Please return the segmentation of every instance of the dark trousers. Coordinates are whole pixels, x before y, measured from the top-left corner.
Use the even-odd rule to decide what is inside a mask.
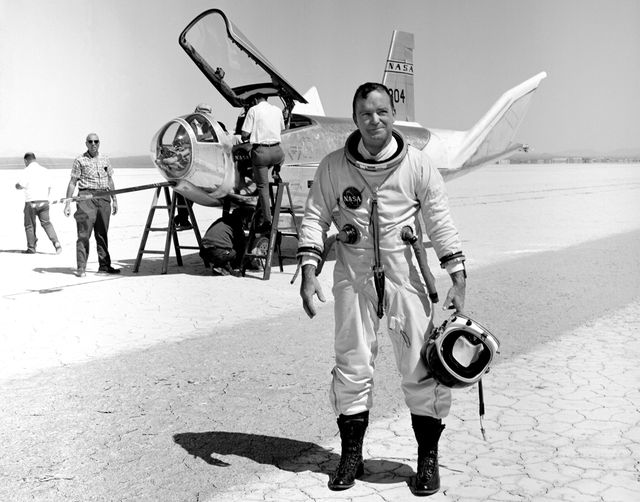
[[[55,246],[58,240],[54,227],[50,221],[49,208],[49,201],[31,201],[25,203],[24,210],[24,224],[28,249],[35,251],[37,242],[36,231],[36,216],[39,220],[41,225],[48,237]]]
[[[85,269],[89,253],[90,245],[90,238],[93,230],[95,237],[99,266],[100,269],[111,267],[111,261],[108,249],[108,238],[107,236],[111,212],[111,203],[109,198],[100,197],[87,200],[81,200],[77,202],[77,209],[74,215],[77,225],[77,237],[76,252],[78,269]]]
[[[268,147],[257,144],[253,146],[251,153],[251,158],[253,169],[253,180],[258,191],[258,201],[261,212],[261,219],[257,221],[260,224],[264,222],[271,223],[272,218],[271,216],[268,171],[270,167],[277,166],[279,169],[285,158],[284,153],[280,145],[272,146]]]
[[[174,219],[175,224],[180,225],[185,225],[189,223],[189,211],[186,206],[187,203],[190,207],[194,203],[190,200],[186,199],[180,194],[176,193],[176,197],[177,213]]]
[[[236,268],[240,266],[238,255],[234,249],[219,248],[213,247],[205,247],[200,252],[200,256],[208,261],[212,265],[218,267],[224,267],[228,262],[230,266]]]

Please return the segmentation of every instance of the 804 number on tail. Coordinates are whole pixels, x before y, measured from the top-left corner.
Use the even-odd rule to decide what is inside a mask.
[[[405,103],[405,89],[389,88],[389,94],[391,99],[394,104],[401,103]]]

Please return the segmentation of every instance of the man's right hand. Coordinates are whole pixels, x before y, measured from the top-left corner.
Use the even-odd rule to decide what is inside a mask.
[[[69,217],[71,213],[70,202],[66,202],[64,208],[64,215],[68,217]]]
[[[302,276],[300,294],[303,303],[303,307],[308,316],[312,318],[316,315],[316,311],[312,296],[317,295],[320,302],[325,302],[326,300],[319,282],[315,274],[316,266],[308,264],[302,267]]]

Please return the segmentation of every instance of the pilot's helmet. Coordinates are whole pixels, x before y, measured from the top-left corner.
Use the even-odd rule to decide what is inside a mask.
[[[489,368],[495,356],[499,351],[499,341],[485,328],[467,315],[456,313],[444,322],[439,328],[435,329],[423,346],[421,352],[422,359],[427,366],[432,376],[440,383],[451,388],[461,388],[470,386],[479,381]]]

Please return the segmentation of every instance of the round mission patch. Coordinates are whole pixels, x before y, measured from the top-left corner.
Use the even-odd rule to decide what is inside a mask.
[[[345,205],[347,207],[350,209],[354,209],[359,208],[362,203],[362,196],[361,191],[354,187],[347,187],[342,194],[342,198]]]

